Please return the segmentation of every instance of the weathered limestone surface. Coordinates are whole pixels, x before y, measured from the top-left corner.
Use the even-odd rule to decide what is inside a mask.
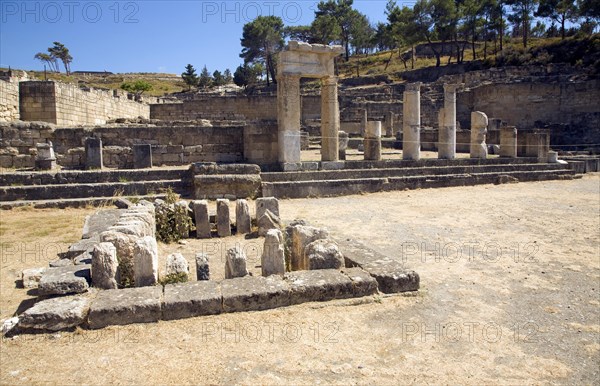
[[[513,126],[500,127],[500,157],[504,157],[517,158],[517,128]]]
[[[239,245],[235,247],[229,249],[226,254],[225,274],[225,278],[228,279],[239,277],[247,276],[249,273],[246,267],[247,258],[246,255]]]
[[[331,270],[297,271],[285,273],[285,280],[289,283],[291,291],[291,304],[298,304],[306,302],[348,298],[352,297],[354,292],[352,281],[348,276],[343,274],[338,270]]]
[[[280,216],[279,207],[279,203],[276,197],[261,197],[256,200],[255,205],[256,218],[258,219],[263,216],[266,210],[270,210],[274,214],[279,217]]]
[[[85,139],[85,152],[86,160],[85,165],[87,169],[103,169],[103,154],[102,139],[90,137]]]
[[[292,271],[303,270],[308,269],[308,263],[305,259],[305,255],[304,253],[306,246],[316,240],[328,238],[329,234],[327,230],[303,225],[297,225],[292,228],[291,266]]]
[[[237,199],[236,202],[236,234],[246,234],[251,232],[251,217],[249,207],[247,200],[243,199]]]
[[[262,276],[279,275],[283,276],[285,273],[285,258],[283,234],[279,229],[270,229],[266,234],[261,260]]]
[[[164,297],[162,309],[164,320],[172,320],[207,315],[217,314],[222,312],[222,296],[219,282],[205,280],[199,281],[166,285],[164,291]]]
[[[135,144],[132,146],[133,152],[133,164],[135,169],[150,168],[152,167],[152,152],[150,144]]]
[[[257,220],[258,231],[258,235],[262,237],[266,236],[267,232],[272,229],[280,229],[280,220],[278,216],[274,214],[269,210],[267,209],[265,213]]]
[[[56,158],[53,147],[52,143],[53,142],[49,141],[44,143],[37,143],[36,146],[37,151],[37,155],[35,159],[35,170],[51,170],[56,168]]]
[[[91,265],[74,265],[70,266],[53,268],[48,268],[40,280],[38,288],[38,293],[43,296],[48,295],[61,295],[78,293],[82,293],[87,291],[89,287]]]
[[[322,161],[337,161],[339,156],[339,147],[338,134],[340,127],[339,107],[338,96],[337,77],[330,76],[322,79],[321,94],[321,136],[322,140],[321,153],[321,157]]]
[[[550,140],[548,132],[534,132],[532,133],[526,133],[526,156],[531,157],[536,157],[538,160],[538,162],[547,162],[548,158],[548,152],[550,148]]]
[[[229,206],[229,200],[225,199],[217,199],[217,215],[216,219],[217,223],[217,233],[219,237],[226,237],[231,235],[231,226]]]
[[[197,238],[211,238],[211,230],[209,213],[208,208],[208,202],[205,200],[199,200],[197,201],[193,201],[193,209],[195,218],[196,226],[196,232]]]
[[[358,267],[351,268],[343,268],[341,272],[351,279],[353,288],[353,295],[356,297],[360,297],[372,295],[378,293],[378,285],[377,280],[368,273],[362,269]]]
[[[253,311],[262,310],[286,306],[290,305],[290,289],[287,283],[279,276],[259,277],[248,276],[221,281],[221,289],[223,297],[223,308],[225,312]]]
[[[89,298],[85,296],[67,296],[65,297],[60,297],[39,301],[32,307],[23,312],[19,318],[19,327],[29,329],[57,331],[74,327],[84,323],[89,312],[90,302]]]
[[[100,234],[100,241],[110,243],[116,248],[116,255],[118,259],[118,275],[120,283],[121,282],[127,281],[133,284],[134,280],[134,272],[133,272],[135,244],[137,237],[119,232],[111,231],[107,231]]]
[[[175,253],[167,255],[166,270],[166,275],[172,275],[185,274],[187,278],[189,274],[189,265],[187,261],[184,256],[180,253]]]
[[[381,160],[381,121],[369,121],[367,124],[367,129],[365,134],[364,145],[364,159],[377,161]]]
[[[210,278],[209,259],[207,254],[201,253],[197,253],[195,257],[196,269],[196,276],[198,281],[202,281],[209,280]]]
[[[338,245],[333,241],[326,239],[320,239],[312,242],[305,247],[304,254],[304,259],[307,263],[308,270],[327,269],[339,269],[344,266],[344,259],[342,254],[339,249]]]
[[[278,124],[278,145],[279,156],[278,158],[280,163],[298,163],[301,161],[300,154],[300,139],[301,135],[300,130],[301,111],[300,102],[300,76],[295,75],[279,74],[277,80],[277,98],[278,112],[277,116]]]
[[[444,84],[444,107],[439,114],[439,133],[438,154],[438,158],[443,159],[452,159],[456,158],[456,92],[460,85],[452,84]]]
[[[122,214],[125,213],[125,210],[117,209],[105,209],[94,212],[94,214],[86,216],[83,228],[83,232],[82,239],[89,239],[94,237],[107,230],[111,226],[115,224],[119,219]]]
[[[22,271],[22,283],[24,288],[37,288],[40,280],[47,268],[42,267],[40,268],[36,268],[26,269]]]
[[[91,273],[93,286],[103,289],[117,289],[117,276],[119,264],[117,258],[117,250],[113,244],[108,242],[101,242],[92,249],[92,256]]]
[[[488,154],[486,140],[486,136],[488,123],[488,119],[486,114],[482,112],[475,111],[471,113],[471,135],[470,154],[470,158],[481,159],[486,159]]]
[[[250,175],[227,174],[223,175],[194,175],[195,199],[214,199],[226,197],[245,198],[253,198],[258,196],[262,181],[260,175]]]
[[[161,317],[162,286],[150,286],[152,287],[132,288],[100,291],[91,303],[88,321],[90,328],[95,329],[102,328],[111,325],[123,325],[135,323],[146,323],[158,321]]]
[[[403,141],[402,145],[403,159],[408,160],[420,160],[420,129],[421,123],[420,100],[420,89],[421,85],[420,81],[415,83],[407,84],[404,92],[403,99]]]
[[[146,236],[136,241],[134,248],[134,279],[136,287],[151,286],[157,283],[158,279],[158,245],[157,247],[156,239],[150,236]]]

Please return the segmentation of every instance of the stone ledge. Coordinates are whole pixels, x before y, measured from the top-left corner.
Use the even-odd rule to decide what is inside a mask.
[[[135,323],[141,323],[156,322],[161,319],[161,309],[162,287],[157,286],[155,287],[146,287],[106,290],[100,291],[92,303],[90,309],[88,320],[89,327],[93,329],[102,328],[111,325],[123,325]]]
[[[28,309],[19,316],[19,328],[26,329],[30,329],[56,331],[72,328],[84,323],[88,315],[90,303],[90,299],[85,296],[66,296],[39,301],[32,307]]]
[[[343,299],[353,297],[354,294],[352,281],[349,277],[334,269],[328,269],[324,270],[302,271],[295,271],[286,273],[284,278],[289,283],[291,291],[291,304],[297,304],[314,301],[324,301],[336,299]]]
[[[222,312],[222,296],[220,284],[217,281],[203,281],[189,282],[177,284],[170,284],[164,287],[164,296],[162,306],[162,320],[172,320],[199,316],[217,314]]]
[[[91,265],[86,264],[84,265],[74,265],[62,267],[48,268],[42,276],[39,282],[38,289],[38,294],[43,296],[50,295],[62,295],[87,292],[89,288],[89,283],[91,279],[90,273]]]
[[[223,298],[223,312],[255,311],[275,308],[287,306],[291,304],[290,295],[290,288],[287,282],[278,276],[260,277],[245,276],[222,281],[221,286]]]

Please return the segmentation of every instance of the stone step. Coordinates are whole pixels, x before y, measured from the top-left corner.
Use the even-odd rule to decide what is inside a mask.
[[[356,169],[328,170],[295,172],[269,173],[264,173],[261,175],[263,182],[283,182],[321,180],[352,179],[375,178],[382,178],[425,175],[460,174],[469,173],[478,173],[493,172],[500,173],[514,171],[557,170],[563,170],[567,169],[565,165],[557,164],[502,164],[480,165],[437,166],[398,168]]]
[[[188,166],[180,168],[159,169],[117,170],[80,170],[45,172],[40,171],[22,172],[5,172],[0,175],[0,186],[59,185],[78,183],[94,183],[117,182],[143,181],[164,180],[172,180],[185,178],[188,174]]]
[[[170,187],[177,193],[187,193],[189,187],[186,182],[178,179],[176,180],[138,181],[130,182],[81,183],[77,184],[52,185],[8,186],[0,187],[0,202],[26,200],[76,199],[98,197],[108,198],[121,195],[128,196],[142,196],[161,193],[165,189]]]
[[[512,177],[521,182],[528,181],[536,181],[560,179],[571,179],[579,177],[574,171],[567,169],[555,170],[509,171],[500,172],[480,173],[445,174],[439,175],[423,175],[396,177],[342,179],[311,181],[273,182],[262,182],[263,196],[273,196],[279,198],[297,198],[337,196],[398,190],[461,186],[467,186],[483,184],[497,183],[502,176]]]

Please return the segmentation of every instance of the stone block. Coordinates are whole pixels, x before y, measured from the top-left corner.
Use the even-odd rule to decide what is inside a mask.
[[[150,286],[152,287],[132,288],[100,291],[91,303],[88,319],[89,328],[96,329],[112,325],[125,325],[135,323],[146,323],[158,321],[161,317],[161,308],[162,286]]]
[[[99,138],[85,138],[85,150],[86,162],[85,164],[87,169],[99,169],[103,168],[103,155],[102,140]]]
[[[306,262],[304,253],[306,246],[314,241],[321,239],[325,239],[329,237],[329,234],[327,230],[304,225],[295,225],[291,230],[292,241],[291,248],[291,255],[290,259],[292,271],[303,270],[308,269],[308,263]]]
[[[321,162],[321,169],[324,170],[340,170],[344,169],[345,165],[345,161],[325,161]]]
[[[90,273],[91,269],[91,265],[74,265],[70,266],[53,268],[48,268],[41,278],[38,287],[38,294],[43,296],[48,295],[62,295],[80,293],[88,291],[90,281],[91,277]]]
[[[246,255],[239,245],[235,247],[229,249],[226,254],[225,271],[225,278],[228,279],[232,278],[239,277],[247,276],[249,273],[246,267],[247,259]]]
[[[279,207],[279,201],[274,197],[263,197],[257,199],[255,203],[256,207],[255,209],[256,213],[256,220],[260,219],[265,213],[268,210],[274,214],[279,217],[280,216]]]
[[[91,215],[87,216],[86,217],[83,229],[83,239],[89,239],[95,236],[100,234],[105,231],[111,226],[117,223],[120,217],[125,211],[120,209],[103,209],[105,210],[100,210]]]
[[[133,154],[133,159],[134,169],[152,168],[152,153],[150,144],[137,144],[132,146]]]
[[[164,296],[162,310],[163,320],[172,320],[207,315],[217,314],[222,312],[222,298],[221,289],[219,283],[212,281],[205,280],[199,281],[166,285],[164,291]]]
[[[136,287],[151,286],[157,283],[158,279],[158,248],[155,237],[147,236],[136,241],[134,248],[134,279]]]
[[[342,273],[349,277],[352,281],[353,291],[353,296],[358,297],[367,296],[375,294],[378,292],[378,285],[377,280],[362,269],[358,267],[352,268],[343,268]]]
[[[183,255],[179,253],[175,253],[167,255],[166,268],[166,275],[175,275],[184,274],[189,277],[189,265],[187,261]]]
[[[197,253],[195,257],[196,269],[196,276],[198,281],[210,280],[210,275],[209,260],[208,255],[203,253]]]
[[[283,234],[279,229],[270,229],[266,234],[261,260],[262,276],[278,275],[283,276],[285,273],[285,258]]]
[[[229,200],[225,199],[217,199],[217,233],[219,237],[226,237],[231,235],[231,226],[229,206]]]
[[[195,218],[196,226],[196,238],[211,238],[211,230],[209,213],[208,208],[208,202],[205,200],[199,200],[197,201],[193,201],[193,209]]]
[[[247,200],[243,199],[236,200],[236,234],[246,234],[251,232],[251,217],[249,208]]]
[[[344,265],[344,259],[342,254],[339,249],[338,245],[333,241],[326,239],[320,239],[312,242],[305,247],[304,254],[304,261],[306,262],[308,270],[327,269],[341,269]]]
[[[253,311],[262,310],[286,306],[290,305],[290,289],[287,283],[279,276],[257,277],[248,276],[221,281],[221,290],[223,298],[223,308],[225,312]]]
[[[33,329],[55,331],[67,329],[80,325],[85,322],[90,308],[90,299],[85,296],[68,296],[64,297],[60,297],[39,301],[32,307],[23,312],[19,318],[19,327],[27,329]]]
[[[377,138],[365,138],[363,142],[364,142],[364,159],[371,161],[380,161],[382,158],[381,141],[381,137]]]
[[[267,211],[257,220],[258,232],[259,237],[265,237],[268,231],[274,229],[280,229],[280,221],[279,217],[274,214],[269,210],[265,210]]]
[[[118,268],[117,251],[114,245],[108,242],[102,242],[95,246],[91,251],[92,259],[91,269],[92,283],[95,287],[103,289],[117,289],[117,278]]]
[[[354,291],[352,281],[348,276],[343,274],[338,270],[315,270],[313,271],[298,271],[286,273],[285,280],[290,285],[291,293],[291,304],[297,304],[314,301],[326,301],[335,299],[352,298]]]
[[[395,261],[391,261],[383,264],[366,263],[362,268],[373,277],[377,280],[379,290],[384,293],[397,293],[411,291],[416,291],[419,289],[420,281],[419,275],[415,271],[406,269],[402,263]]]
[[[253,198],[258,196],[261,188],[261,179],[260,175],[198,175],[194,177],[194,186],[195,198],[200,199],[213,199],[229,195],[235,196],[237,198]]]
[[[23,287],[29,289],[34,288],[38,288],[39,282],[47,268],[43,267],[39,267],[41,268],[36,268],[26,269],[22,271],[22,283]]]

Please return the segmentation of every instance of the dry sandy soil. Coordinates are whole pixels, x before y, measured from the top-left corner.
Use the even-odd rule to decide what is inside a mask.
[[[416,293],[309,304],[267,311],[221,315],[152,324],[112,327],[97,331],[80,330],[54,334],[24,335],[2,340],[0,350],[0,384],[223,384],[281,384],[285,383],[368,384],[494,383],[511,384],[600,384],[600,175],[596,174],[577,180],[408,191],[322,199],[281,200],[281,214],[285,221],[300,217],[317,226],[327,227],[336,238],[356,238],[378,251],[403,260],[421,275],[421,290]],[[22,269],[45,265],[48,259],[79,237],[84,217],[95,209],[65,210],[19,210],[0,212],[0,240],[2,244],[0,316],[3,320],[32,302],[33,297],[14,285]],[[216,246],[195,240],[185,245],[161,245],[161,252],[180,250],[191,262],[195,251]],[[211,260],[214,278],[222,276],[221,259],[217,252]],[[230,243],[259,243],[239,237],[221,240],[217,247]]]

